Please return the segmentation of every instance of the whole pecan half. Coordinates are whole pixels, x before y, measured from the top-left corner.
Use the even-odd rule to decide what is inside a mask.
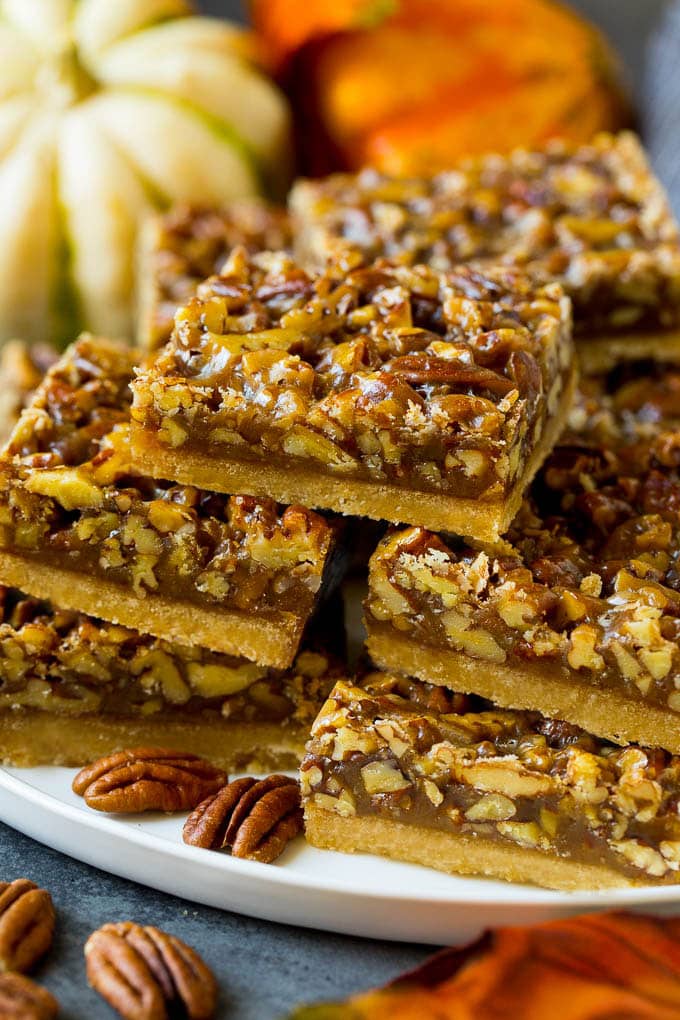
[[[2,973],[0,977],[0,1016],[5,1020],[52,1020],[57,1017],[59,1006],[55,998],[45,989],[20,973]]]
[[[445,385],[485,390],[504,397],[514,388],[514,383],[491,369],[481,366],[424,354],[409,355],[394,358],[385,365],[385,370],[414,385]]]
[[[72,788],[76,794],[83,796],[89,807],[105,812],[134,813],[153,810],[171,812],[193,809],[204,798],[216,792],[228,782],[227,774],[195,755],[162,748],[144,747],[126,750],[102,758],[81,770],[73,781]]]
[[[271,863],[282,853],[286,846],[302,829],[303,824],[299,786],[297,780],[281,775],[273,775],[259,781],[249,777],[232,781],[215,795],[203,801],[191,814],[184,825],[183,838],[185,843],[209,849],[230,849],[233,856],[254,860],[264,863]]]
[[[126,1020],[167,1020],[170,1010],[173,1016],[181,1009],[190,1020],[210,1020],[215,1011],[218,991],[214,975],[196,952],[176,937],[151,926],[142,926],[132,922],[107,923],[92,934],[85,945],[86,969],[89,984]]]
[[[55,922],[55,912],[50,894],[28,879],[18,879],[10,883],[0,881],[0,971],[14,971],[27,972],[49,950],[53,937]]]

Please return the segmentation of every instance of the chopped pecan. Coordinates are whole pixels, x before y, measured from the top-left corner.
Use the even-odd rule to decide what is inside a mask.
[[[18,879],[10,883],[0,882],[0,970],[27,972],[50,949],[55,923],[55,912],[49,892],[39,888],[29,879]]]
[[[184,841],[189,844],[215,850],[230,848],[233,856],[269,863],[273,862],[284,850],[288,842],[302,830],[302,817],[299,786],[296,780],[280,775],[272,775],[261,781],[248,777],[236,780],[199,805],[185,823],[183,834]]]
[[[22,974],[13,972],[0,974],[0,1016],[5,1020],[52,1020],[57,1017],[59,1006],[55,998],[45,989],[38,985]]]
[[[215,1013],[218,990],[213,974],[196,952],[176,937],[151,926],[142,926],[131,922],[107,923],[92,934],[85,945],[85,952],[88,983],[126,1020],[164,1020],[180,1006],[189,1020],[209,1020]]]
[[[89,807],[105,812],[132,813],[154,810],[172,812],[192,809],[207,796],[215,793],[229,781],[227,775],[196,755],[160,748],[145,747],[125,750],[102,758],[81,770],[73,781],[73,791],[83,797]]]

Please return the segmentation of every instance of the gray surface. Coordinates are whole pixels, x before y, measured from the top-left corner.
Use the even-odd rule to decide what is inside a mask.
[[[114,878],[68,859],[0,825],[0,879],[8,880],[27,875],[51,890],[59,913],[58,938],[51,959],[37,975],[56,994],[62,1005],[62,1016],[77,1020],[104,1020],[114,1014],[85,986],[82,947],[87,935],[104,921],[130,919],[167,928],[197,948],[213,967],[224,991],[219,1017],[243,1020],[275,1020],[299,1002],[338,998],[382,982],[424,958],[428,951],[422,947],[371,942],[273,925],[199,907]],[[680,15],[670,22],[654,52],[647,88],[655,109],[648,122],[651,143],[657,153],[661,172],[678,184],[677,200],[680,188],[674,153],[680,119],[680,79],[675,71],[680,47]],[[643,54],[652,24],[664,5],[661,0],[575,0],[575,6],[588,11],[611,35],[626,57],[632,80],[640,90],[643,73]],[[205,0],[203,7],[215,13],[235,13],[242,5],[222,0]],[[657,79],[666,70],[662,88]],[[671,39],[673,26],[678,34]]]
[[[202,907],[112,877],[96,869],[71,861],[0,824],[0,878],[7,880],[27,876],[50,890],[58,913],[57,936],[54,949],[43,966],[33,975],[56,995],[62,1006],[61,1016],[70,1020],[104,1020],[114,1015],[98,996],[86,987],[82,947],[89,933],[106,921],[130,919],[166,929],[196,948],[218,976],[223,993],[218,1017],[242,1020],[275,1020],[303,1000],[332,1000],[388,979],[424,958],[431,951],[421,947],[372,942],[261,922]]]

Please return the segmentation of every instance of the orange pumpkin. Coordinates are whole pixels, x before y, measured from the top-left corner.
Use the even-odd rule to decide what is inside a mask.
[[[297,112],[302,171],[316,173],[371,164],[391,173],[423,173],[445,168],[464,155],[541,143],[559,135],[577,142],[588,140],[597,130],[616,130],[629,123],[629,110],[613,53],[595,28],[565,7],[548,0],[389,0],[252,0],[253,20],[269,63],[291,95]]]

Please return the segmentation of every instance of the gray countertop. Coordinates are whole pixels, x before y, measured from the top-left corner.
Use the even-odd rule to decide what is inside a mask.
[[[168,929],[195,947],[218,974],[223,992],[219,1017],[243,1020],[275,1020],[300,1002],[338,999],[384,981],[423,959],[431,951],[422,946],[375,942],[276,925],[197,906],[124,881],[64,857],[0,824],[0,879],[9,880],[26,875],[51,891],[58,911],[58,932],[53,954],[35,976],[54,992],[62,1006],[62,1016],[76,1020],[104,1020],[114,1014],[85,984],[82,946],[89,933],[105,921],[131,919]],[[573,5],[586,11],[608,31],[627,60],[631,79],[638,91],[642,89],[644,54],[650,30],[664,5],[663,0],[575,0]],[[223,0],[204,0],[202,7],[212,13],[235,13],[241,5]]]

